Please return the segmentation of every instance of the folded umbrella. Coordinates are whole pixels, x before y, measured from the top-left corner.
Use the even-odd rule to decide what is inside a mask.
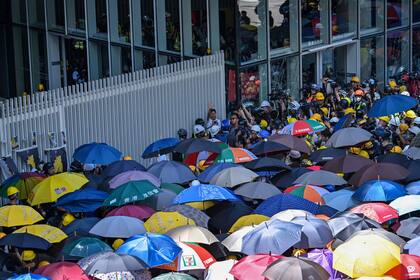
[[[344,189],[324,194],[322,197],[325,202],[325,204],[339,211],[343,211],[356,205],[360,203],[356,200],[352,198],[353,193],[355,192],[350,190]]]
[[[412,255],[405,254],[401,254],[401,264],[386,272],[386,275],[390,275],[396,279],[419,279],[420,277],[420,257]]]
[[[110,180],[108,184],[110,190],[115,189],[122,185],[131,181],[137,181],[146,180],[150,182],[157,187],[161,186],[161,181],[157,177],[150,173],[145,171],[133,170],[135,171],[127,171],[119,174]]]
[[[270,180],[273,184],[281,189],[284,189],[292,185],[295,180],[303,174],[310,172],[312,171],[306,168],[298,167],[300,168],[294,168],[290,171],[282,172],[276,175],[272,178]]]
[[[234,193],[243,197],[245,197],[251,199],[257,199],[264,200],[268,198],[281,193],[281,191],[273,185],[263,182],[251,182],[242,185],[235,190]]]
[[[210,231],[205,228],[197,226],[189,225],[178,227],[165,233],[174,240],[178,242],[199,243],[208,244],[208,245],[219,241]]]
[[[400,225],[397,230],[396,233],[400,236],[411,239],[420,236],[420,217],[410,217],[410,218],[400,221]]]
[[[342,178],[334,173],[328,171],[320,170],[318,171],[312,171],[308,173],[306,173],[297,178],[294,182],[294,184],[311,185],[323,186],[324,185],[343,185],[347,183],[347,181]]]
[[[90,164],[106,165],[118,160],[121,158],[122,154],[119,150],[105,143],[99,143],[91,142],[93,143],[85,144],[80,146],[75,150],[73,154],[73,158],[81,163]]]
[[[383,203],[365,203],[360,205],[356,206],[350,210],[351,213],[355,213],[362,214],[367,217],[381,224],[391,220],[393,219],[397,219],[398,218],[398,214],[397,210],[396,210],[387,204]]]
[[[36,210],[29,206],[21,205],[10,205],[8,206],[4,206],[0,208],[0,226],[5,227],[12,227],[17,226],[28,225],[33,224],[44,219]]]
[[[304,139],[295,136],[289,135],[283,135],[275,134],[277,135],[270,136],[268,139],[271,141],[279,143],[284,145],[289,148],[289,149],[298,151],[306,154],[310,154],[312,152],[311,151],[308,145]]]
[[[380,224],[374,221],[359,214],[349,213],[345,213],[345,214],[331,219],[327,221],[328,224],[332,232],[333,236],[337,239],[343,240],[347,240],[353,233],[366,229],[373,228],[381,228]]]
[[[285,162],[282,160],[270,157],[263,157],[244,164],[244,167],[254,171],[276,171],[291,170],[291,168],[287,166]]]
[[[246,226],[255,226],[261,224],[261,223],[269,220],[270,218],[266,216],[257,214],[250,214],[242,216],[231,226],[231,228],[229,229],[229,233],[232,233]]]
[[[258,280],[263,280],[266,278],[262,274],[267,267],[273,262],[282,258],[282,256],[273,255],[269,254],[258,254],[254,255],[250,255],[243,258],[233,266],[230,272],[236,279],[241,280],[253,279]]]
[[[411,255],[415,255],[420,257],[420,236],[417,237],[408,241],[404,247],[405,250]]]
[[[385,179],[392,180],[401,180],[410,174],[407,169],[399,165],[390,163],[373,163],[373,164],[365,166],[354,174],[350,179],[349,183],[355,186],[359,186],[367,181],[372,180],[376,180],[380,179],[381,180]]]
[[[114,238],[127,238],[137,234],[145,233],[146,230],[142,221],[136,218],[121,216],[113,216],[109,217],[105,217],[98,222],[90,229],[89,233],[95,235],[103,237]]]
[[[374,118],[376,117],[387,116],[406,111],[416,106],[417,106],[418,102],[415,98],[408,96],[401,95],[397,94],[398,95],[390,95],[383,97],[379,100],[375,101],[372,107],[368,112],[368,116]]]
[[[240,165],[233,163],[217,163],[212,165],[207,168],[198,176],[198,180],[203,183],[209,183],[212,178],[219,172],[225,169],[232,167],[237,167]]]
[[[319,264],[307,258],[303,258],[301,257],[297,258],[291,257],[285,257],[276,261],[269,265],[262,275],[271,280],[278,280],[286,278],[292,280],[304,280],[308,279],[319,280],[326,280],[330,279],[330,274]]]
[[[322,196],[329,193],[326,189],[319,187],[311,185],[296,185],[286,188],[283,193],[286,193],[300,197],[321,205],[325,204],[325,202]]]
[[[175,204],[182,204],[192,202],[201,202],[214,200],[218,201],[225,200],[230,200],[234,201],[239,200],[237,197],[226,189],[215,185],[210,185],[200,184],[197,182],[193,182],[192,186],[186,189],[176,196],[173,202]]]
[[[27,199],[28,196],[33,188],[46,177],[41,174],[33,172],[22,172],[24,173],[19,173],[12,176],[3,181],[0,186],[0,192],[2,197],[7,198],[7,189],[11,186],[13,186],[19,190],[19,199],[23,200]]]
[[[259,177],[256,173],[250,170],[243,167],[233,167],[221,171],[214,176],[211,180],[210,182],[211,184],[220,186],[225,187],[232,188],[238,185],[250,182]]]
[[[311,217],[315,216],[311,213],[303,210],[289,209],[288,209],[280,212],[279,212],[271,217],[271,220],[277,219],[283,221],[289,222],[293,220],[294,218],[299,217]]]
[[[124,184],[113,190],[107,198],[103,201],[103,206],[120,206],[135,202],[144,200],[159,193],[160,189],[145,179],[140,181],[130,181]]]
[[[154,175],[161,180],[162,183],[177,183],[182,184],[196,179],[196,177],[189,168],[185,165],[181,163],[174,161],[168,161],[164,160],[154,164],[148,168],[148,172]]]
[[[418,211],[420,210],[420,195],[408,195],[397,198],[388,205],[397,210],[400,216],[413,212]]]
[[[172,229],[178,227],[185,225],[195,225],[194,220],[188,218],[177,212],[156,212],[149,218],[147,220],[144,224],[145,227],[148,232],[158,233],[163,234]]]
[[[68,211],[73,213],[80,212],[92,212],[101,207],[104,200],[108,197],[108,193],[94,189],[90,188],[84,188],[86,189],[81,189],[65,195],[59,198],[57,202],[54,206],[62,208]]]
[[[345,149],[331,148],[328,148],[324,149],[320,149],[312,153],[309,158],[312,162],[319,163],[329,161],[338,158],[344,157],[348,154],[347,153]]]
[[[385,201],[383,202],[391,201],[406,194],[405,188],[401,185],[397,183],[390,180],[370,180],[364,182],[355,192],[353,195],[353,198],[363,202],[370,201]]]
[[[72,222],[68,225],[62,228],[65,233],[69,235],[73,235],[82,236],[89,235],[90,230],[94,225],[100,221],[100,219],[95,217],[86,217],[88,218],[77,219]]]
[[[101,176],[102,176],[106,178],[111,178],[116,176],[119,174],[129,171],[136,171],[134,170],[142,171],[146,171],[146,168],[141,164],[134,160],[119,160],[107,165],[101,174]]]
[[[234,223],[241,217],[252,213],[253,209],[248,206],[244,203],[239,201],[223,201],[208,209],[206,213],[210,218],[208,225],[209,225],[209,229],[213,230],[215,232],[219,232],[223,233],[228,232]]]
[[[196,225],[207,228],[208,222],[210,218],[206,213],[190,206],[186,205],[173,205],[168,207],[167,207],[162,211],[167,212],[177,212],[190,219],[194,221]]]
[[[142,154],[142,158],[145,159],[156,157],[166,154],[171,153],[174,149],[180,142],[178,139],[174,138],[164,138],[154,142],[148,146],[146,148],[143,152]]]
[[[84,258],[97,253],[104,252],[112,252],[113,250],[109,245],[97,238],[91,237],[78,237],[65,245],[61,253],[65,256],[68,257]]]
[[[277,142],[271,141],[270,141],[266,139],[265,140],[258,143],[254,146],[253,145],[252,151],[254,154],[258,156],[272,154],[289,151],[291,149],[286,146]]]
[[[327,161],[321,169],[336,173],[352,173],[357,171],[364,167],[364,166],[369,165],[373,163],[374,162],[369,159],[367,159],[363,157],[349,154],[343,157],[336,158],[332,160]]]
[[[214,163],[245,163],[257,159],[257,157],[251,152],[245,149],[241,148],[230,148],[232,147],[224,149],[216,158],[215,157]]]
[[[149,218],[154,212],[155,214],[155,210],[154,210],[148,206],[144,205],[125,205],[114,209],[107,213],[106,217],[113,216],[126,216],[136,218],[141,220]]]
[[[0,246],[9,246],[26,249],[33,249],[46,250],[51,247],[52,244],[45,239],[32,234],[26,233],[12,233],[0,239]]]
[[[344,128],[334,132],[332,136],[327,140],[326,146],[335,148],[348,147],[355,146],[359,144],[370,140],[373,135],[369,132],[361,128],[350,127]]]
[[[326,222],[318,218],[314,217],[295,217],[291,222],[302,226],[301,231],[301,238],[299,242],[294,245],[294,247],[306,249],[311,248],[324,248],[327,243],[331,242],[333,238],[331,230]]]
[[[58,262],[56,263],[52,263],[42,267],[38,268],[35,272],[49,277],[52,279],[71,279],[90,280],[90,277],[81,269],[79,265],[69,262]]]
[[[189,154],[198,152],[205,151],[216,153],[220,153],[223,149],[215,142],[210,141],[198,138],[192,138],[181,141],[178,145],[175,146],[174,151],[184,154]]]
[[[22,227],[14,231],[13,233],[28,233],[42,238],[46,240],[50,243],[58,243],[62,241],[67,238],[67,235],[60,229],[56,227],[44,224],[38,224],[34,225],[31,225]]]

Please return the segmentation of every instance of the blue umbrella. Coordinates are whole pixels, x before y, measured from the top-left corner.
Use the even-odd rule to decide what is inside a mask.
[[[277,213],[284,210],[291,209],[298,209],[307,211],[314,214],[317,214],[319,210],[319,205],[307,200],[293,195],[285,194],[279,194],[264,200],[256,209],[254,213],[268,216],[272,216]]]
[[[89,233],[90,229],[101,219],[94,217],[89,217],[87,218],[77,219],[61,229],[68,235],[72,235],[74,234],[78,236],[82,236],[89,235]]]
[[[148,168],[148,172],[154,175],[160,179],[162,183],[175,183],[182,184],[196,179],[196,177],[189,168],[185,165],[181,163],[174,161],[169,161],[166,160],[155,163]]]
[[[290,222],[304,226],[301,230],[301,239],[294,247],[307,249],[310,248],[324,248],[333,238],[331,230],[329,227],[327,222],[318,218],[312,217],[296,217]]]
[[[94,189],[90,188],[85,188],[65,195],[59,198],[55,206],[63,208],[70,212],[74,213],[79,212],[92,212],[101,207],[104,200],[108,197],[108,193]]]
[[[102,173],[102,177],[108,178],[113,177],[124,172],[129,171],[137,170],[142,171],[146,171],[146,168],[142,165],[136,161],[132,160],[119,160],[112,163],[106,167]]]
[[[231,192],[224,188],[215,185],[197,184],[193,184],[192,186],[186,189],[180,193],[176,196],[173,202],[175,204],[182,204],[192,202],[199,202],[215,200],[221,201],[226,200],[234,201],[239,200],[238,197]]]
[[[352,115],[350,114],[346,114],[348,115],[343,116],[337,123],[333,128],[334,133],[335,132],[341,129],[348,127],[353,119]]]
[[[52,280],[50,279],[52,278],[48,277],[42,275],[29,273],[27,274],[23,274],[19,275],[15,274],[15,275],[6,279],[10,280]]]
[[[403,186],[393,181],[389,180],[370,180],[361,185],[352,196],[353,198],[363,202],[370,201],[384,201],[384,202],[393,200],[399,197],[406,195],[406,191]]]
[[[205,171],[200,174],[198,178],[199,181],[204,183],[208,183],[217,173],[223,170],[228,168],[240,166],[238,164],[232,163],[217,163],[215,164],[214,164],[205,169]]]
[[[118,249],[116,252],[118,254],[126,254],[131,255],[140,259],[146,263],[149,267],[155,267],[160,265],[172,263],[181,252],[182,250],[176,243],[173,239],[166,235],[158,234],[147,233],[133,236],[125,241]]]
[[[401,112],[406,111],[418,105],[418,101],[416,99],[408,96],[400,95],[388,95],[376,101],[368,113],[368,117],[375,117],[388,116],[397,113]]]
[[[113,147],[105,143],[97,143],[93,142],[91,143],[82,145],[77,148],[74,153],[73,156],[74,159],[82,163],[93,164],[107,165],[111,163],[120,159],[122,155],[120,151]]]
[[[174,138],[165,138],[156,141],[149,145],[144,151],[141,157],[145,159],[155,157],[172,152],[175,146],[180,142],[178,139]]]
[[[417,237],[408,241],[404,247],[405,251],[406,249],[410,255],[413,255],[420,256],[420,236]]]
[[[416,195],[420,195],[420,181],[416,181],[418,182],[413,182],[407,185],[406,188],[408,194]]]
[[[346,189],[342,189],[340,190],[331,192],[326,194],[322,197],[327,205],[337,210],[341,211],[345,211],[345,210],[354,206],[358,204],[358,202],[352,198],[354,191],[351,191]]]

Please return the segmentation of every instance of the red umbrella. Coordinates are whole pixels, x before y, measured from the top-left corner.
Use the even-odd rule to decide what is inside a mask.
[[[401,254],[401,264],[395,267],[387,272],[386,275],[389,275],[397,279],[419,279],[420,277],[420,257],[418,256],[405,254]]]
[[[350,212],[354,213],[358,213],[362,214],[367,217],[381,224],[392,219],[394,219],[398,218],[398,211],[387,204],[383,203],[366,203],[355,207],[350,210]]]
[[[279,259],[283,256],[264,254],[259,254],[257,255],[250,255],[243,258],[233,266],[230,272],[237,280],[244,280],[248,279],[259,280],[263,280],[266,278],[262,274],[270,264]]]
[[[106,215],[107,217],[112,216],[125,216],[137,218],[141,220],[149,218],[156,211],[151,208],[147,206],[143,205],[126,205],[116,208],[111,211]]]
[[[92,278],[85,274],[85,273],[77,264],[69,262],[57,262],[59,263],[54,263],[38,268],[35,273],[50,277],[52,279],[70,279],[87,280],[91,280]]]
[[[303,121],[300,120],[286,126],[281,130],[281,134],[283,134],[295,136],[304,136],[306,135],[314,132],[313,127],[312,129],[311,125],[304,121]]]

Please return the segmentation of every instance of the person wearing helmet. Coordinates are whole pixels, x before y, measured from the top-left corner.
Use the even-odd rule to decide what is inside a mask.
[[[112,248],[116,251],[124,242],[124,240],[119,238],[117,239],[115,239],[112,244]]]
[[[9,202],[5,205],[18,205],[20,204],[19,197],[19,193],[20,195],[19,189],[14,186],[11,186],[7,188],[7,196],[9,200]]]
[[[401,147],[396,145],[395,147],[394,145],[390,151],[392,153],[402,153],[402,149]]]
[[[318,122],[322,122],[322,118],[321,114],[317,113],[314,113],[310,118],[310,120],[313,120]]]
[[[71,223],[77,219],[72,215],[73,214],[67,213],[63,215],[61,225],[64,227],[66,227]]]
[[[193,132],[194,130],[194,138],[206,138],[207,134],[206,136],[205,128],[201,125],[194,125]]]
[[[250,144],[251,146],[259,142],[261,139],[259,135],[259,134],[261,131],[261,127],[258,125],[254,125],[251,127],[250,140]]]
[[[351,82],[351,87],[354,89],[352,90],[356,90],[360,88],[360,78],[358,76],[354,75],[353,77],[352,75]]]
[[[16,267],[15,272],[22,274],[27,273],[30,271],[34,270],[37,266],[38,261],[38,257],[36,253],[32,250],[27,249],[21,252],[22,253],[16,252],[16,256],[19,262],[15,262]],[[7,266],[10,266],[10,261],[9,263]],[[19,264],[20,261],[20,266]]]
[[[415,112],[413,110],[409,110],[405,112],[405,117],[404,119],[405,123],[407,123],[410,127],[412,123],[417,116]]]
[[[383,116],[378,118],[378,123],[377,127],[379,127],[386,128],[387,127],[389,122],[390,122],[390,118],[387,116]]]
[[[323,102],[325,99],[325,97],[323,93],[319,91],[319,93],[318,91],[315,95],[315,101],[319,102]]]

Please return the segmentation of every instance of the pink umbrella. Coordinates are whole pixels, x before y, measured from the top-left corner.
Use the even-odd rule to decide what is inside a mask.
[[[87,275],[85,273],[80,267],[80,266],[74,263],[68,262],[58,262],[54,263],[38,268],[35,273],[50,277],[52,279],[70,279],[87,280],[92,279]]]
[[[230,272],[236,279],[241,280],[249,279],[258,280],[263,280],[266,278],[262,274],[270,264],[279,259],[283,256],[276,255],[262,254],[256,255],[250,255],[243,258],[233,266]]]
[[[149,218],[156,211],[151,208],[145,205],[124,205],[109,212],[106,216],[125,216],[137,218],[141,220]]]
[[[111,180],[109,182],[109,188],[111,189],[115,189],[120,186],[128,182],[133,181],[147,180],[149,181],[156,186],[159,187],[161,183],[159,179],[155,176],[149,172],[136,170],[137,171],[130,171],[124,172],[116,176]]]

